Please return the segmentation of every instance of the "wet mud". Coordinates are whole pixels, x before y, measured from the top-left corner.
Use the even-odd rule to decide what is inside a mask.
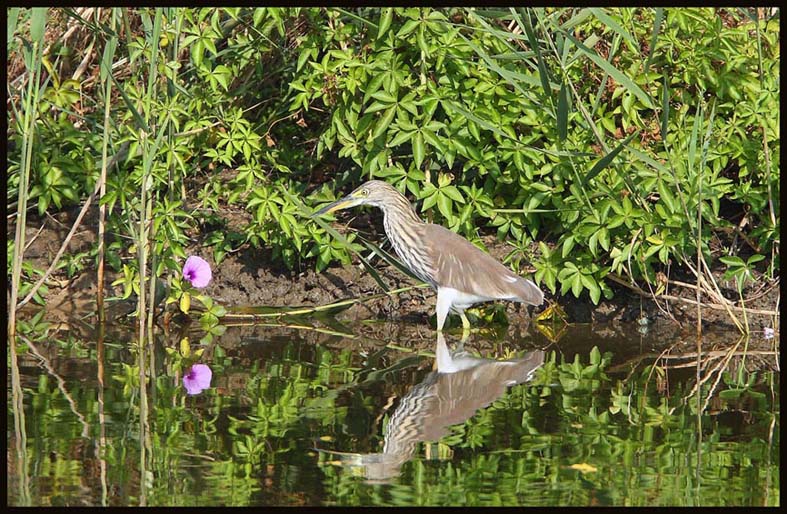
[[[291,270],[272,261],[270,251],[245,245],[216,264],[211,250],[200,243],[201,234],[194,233],[186,254],[202,256],[212,265],[214,279],[203,292],[228,308],[259,306],[317,306],[353,298],[360,300],[385,292],[355,258],[351,266],[332,266],[320,273],[315,272],[311,262],[303,263],[300,270]],[[531,321],[550,301],[559,304],[565,312],[569,324],[611,324],[647,323],[651,329],[683,332],[696,330],[697,309],[695,305],[677,301],[655,301],[619,284],[610,283],[615,296],[609,300],[602,298],[598,305],[593,304],[586,293],[577,299],[570,293],[564,295],[547,293],[545,306],[534,308],[503,301],[510,331],[525,330]],[[428,332],[434,324],[435,293],[428,287],[356,303],[336,316],[342,322],[370,321],[398,323],[421,328]],[[95,311],[96,283],[94,261],[85,257],[82,269],[69,278],[64,268],[56,271],[48,282],[46,301],[47,318],[52,321],[68,321],[76,315],[86,316]],[[24,258],[40,269],[47,268],[70,229],[79,209],[72,209],[52,216],[38,217],[31,214],[28,220],[28,246]],[[91,208],[69,244],[68,253],[90,252],[96,241],[97,209]],[[777,303],[780,286],[761,283],[748,285],[743,296],[753,297],[746,305],[750,309],[772,310]],[[371,262],[390,290],[415,285],[412,280],[381,259],[373,258]],[[351,227],[365,231],[365,236],[379,243],[386,241],[378,215],[366,213],[352,219]],[[702,308],[702,327],[735,331],[735,326],[725,311]],[[774,325],[774,316],[748,313],[748,321],[753,333]],[[490,254],[501,260],[509,250],[509,246],[488,235],[483,240]],[[104,292],[108,296],[122,295],[122,287],[109,285],[120,275],[107,267]],[[733,300],[738,297],[733,284],[721,281],[722,268],[713,271],[726,297]],[[246,222],[243,210],[229,210],[223,214],[231,227]],[[669,294],[694,301],[695,296],[693,288],[670,287]],[[133,310],[129,302],[109,302],[112,317]],[[13,238],[14,225],[11,219],[7,226],[8,237]],[[691,278],[676,275],[669,278],[691,283]],[[476,320],[475,324],[483,328],[485,322]],[[120,257],[134,258],[130,253]],[[338,223],[338,230],[346,230]],[[109,233],[109,241],[116,238]]]

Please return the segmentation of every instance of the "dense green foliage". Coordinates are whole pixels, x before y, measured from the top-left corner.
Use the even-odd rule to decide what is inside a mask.
[[[751,9],[428,9],[206,8],[108,11],[98,20],[81,18],[74,9],[49,10],[48,28],[74,23],[84,35],[85,48],[55,40],[44,62],[44,92],[40,102],[29,192],[40,214],[82,201],[95,187],[101,166],[103,140],[121,157],[109,171],[105,202],[112,210],[109,230],[117,236],[138,236],[140,190],[145,179],[151,195],[156,274],[178,269],[190,236],[199,235],[219,262],[227,252],[247,244],[270,250],[270,258],[291,268],[347,263],[360,246],[349,236],[350,247],[305,217],[311,209],[371,177],[387,180],[416,200],[424,217],[447,226],[481,245],[479,235],[494,233],[512,247],[507,259],[514,268],[532,262],[536,280],[553,292],[610,296],[607,274],[657,284],[656,272],[695,262],[698,246],[708,263],[725,255],[766,256],[757,268],[772,277],[778,268],[780,137],[778,19],[757,18]],[[21,80],[10,80],[8,202],[17,197],[22,157]],[[12,63],[26,53],[28,9],[10,12],[8,49]],[[131,282],[137,267],[117,240],[110,248],[109,262]],[[93,51],[97,56],[94,76],[73,81],[68,72]],[[222,211],[233,205],[248,211],[248,224],[230,226]],[[111,91],[110,131],[102,131],[106,83]]]
[[[253,249],[266,267],[325,270],[375,248],[352,230],[338,230],[308,214],[369,178],[385,179],[407,194],[424,218],[449,227],[479,245],[490,234],[511,247],[505,262],[552,292],[596,301],[613,293],[609,281],[647,283],[656,296],[675,274],[692,275],[698,288],[711,288],[711,267],[743,300],[745,284],[764,278],[778,282],[780,213],[779,11],[770,9],[432,8],[35,8],[10,8],[8,12],[7,195],[9,226],[28,227],[26,214],[42,218],[85,203],[97,193],[106,169],[107,261],[126,297],[138,293],[139,316],[156,306],[139,293],[148,278],[151,289],[189,315],[193,299],[202,304],[201,331],[193,324],[165,343],[139,329],[137,341],[107,335],[102,346],[48,322],[46,309],[8,326],[20,335],[9,343],[9,504],[167,504],[518,505],[779,504],[779,376],[765,364],[779,349],[750,351],[748,338],[727,353],[683,354],[612,365],[614,356],[594,349],[568,354],[553,350],[532,381],[514,387],[433,442],[421,442],[392,484],[367,484],[334,457],[379,452],[395,405],[430,372],[426,357],[385,341],[339,340],[330,327],[299,326],[331,333],[331,338],[305,343],[296,336],[251,338],[226,330],[224,307],[188,284],[180,265],[194,247],[211,249],[216,264],[240,249]],[[46,274],[22,255],[32,239],[20,228],[7,244],[12,306],[29,293],[38,304],[46,303],[47,283],[32,294],[33,282]],[[187,396],[182,378],[196,361],[212,368],[213,383],[198,396]],[[56,266],[70,279],[92,265],[99,249],[63,255]],[[521,347],[496,340],[497,356],[516,357]],[[285,307],[267,315],[287,322]],[[300,309],[314,316],[322,306]]]

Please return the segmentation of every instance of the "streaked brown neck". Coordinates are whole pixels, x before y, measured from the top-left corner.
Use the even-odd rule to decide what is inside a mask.
[[[424,230],[425,224],[417,215],[405,197],[396,190],[396,194],[392,194],[380,208],[384,211],[384,225],[385,231],[397,255],[410,270],[423,281],[429,283],[436,288],[436,284],[433,278],[435,274],[429,254],[428,246],[429,242],[424,240]]]
[[[398,190],[392,188],[393,192],[380,207],[383,211],[386,221],[386,229],[389,223],[397,225],[419,224],[424,223],[417,215],[406,197],[401,194]]]

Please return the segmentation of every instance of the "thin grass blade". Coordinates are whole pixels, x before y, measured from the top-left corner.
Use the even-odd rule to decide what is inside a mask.
[[[629,149],[630,154],[646,164],[650,166],[658,172],[664,174],[669,174],[670,172],[669,168],[663,164],[660,163],[645,153],[633,147]]]
[[[550,101],[551,106],[555,106],[555,100],[550,83],[550,77],[534,31],[530,17],[526,9],[520,8],[521,14],[512,8],[511,11],[516,22],[525,33],[529,41],[531,48],[536,54],[537,61],[539,72],[539,78],[545,95]]]
[[[568,30],[581,23],[589,16],[592,14],[591,9],[587,8],[581,9],[574,15],[560,26],[563,30]]]
[[[539,81],[534,77],[505,69],[498,64],[482,49],[462,34],[458,33],[465,41],[487,64],[491,69],[497,73],[513,86],[519,93],[526,97],[530,97],[528,93],[522,86],[521,83],[532,85],[539,85]]]
[[[579,48],[595,63],[629,91],[640,99],[646,107],[653,109],[653,104],[650,96],[646,93],[627,76],[600,56],[593,50],[589,48],[570,34],[566,33],[564,35],[574,43]]]
[[[419,283],[423,283],[423,280],[418,277],[414,274],[398,259],[384,250],[378,245],[359,236],[359,240],[370,250],[379,256],[404,274],[412,278]]]
[[[8,17],[7,22],[7,46],[10,45],[12,40],[13,40],[17,25],[20,8],[9,8],[7,13]]]
[[[557,110],[557,127],[558,137],[561,142],[566,140],[567,135],[568,114],[569,108],[569,98],[567,85],[563,83],[559,92]]]
[[[610,164],[613,160],[640,131],[636,131],[630,135],[619,145],[598,161],[596,163],[587,174],[583,180],[583,186],[586,186],[590,180],[594,178]]]
[[[708,125],[707,127],[700,158],[701,158],[700,165],[700,174],[704,171],[709,146],[713,129],[713,122],[715,114],[715,109],[716,105],[715,102],[711,105],[711,110],[708,121]]]
[[[313,218],[312,221],[316,223],[326,230],[330,235],[344,244],[351,251],[356,254],[364,267],[378,284],[385,292],[389,292],[389,288],[382,279],[374,267],[358,252],[353,249],[351,243],[340,233],[328,224],[318,218]]]
[[[149,133],[150,129],[144,119],[138,111],[122,87],[117,81],[112,73],[110,71],[109,76],[123,99],[127,107],[131,113],[139,129],[143,130],[147,133]]]
[[[696,111],[688,148],[688,168],[690,173],[693,173],[696,155],[697,143],[699,135],[699,127],[702,121],[703,114],[702,103],[701,100],[698,104]]]
[[[637,47],[636,41],[631,34],[616,21],[602,8],[588,8],[596,17],[600,21],[615,32],[619,34],[631,44]]]
[[[32,8],[30,27],[30,34],[32,42],[40,44],[43,40],[43,38],[46,22],[47,8]]]
[[[663,78],[662,100],[661,127],[661,135],[662,141],[666,141],[667,129],[670,110],[669,97],[669,88],[666,73]]]
[[[650,41],[648,57],[644,69],[644,73],[647,74],[655,51],[662,22],[664,18],[664,8],[655,8],[655,17],[654,24]]]
[[[516,148],[527,149],[553,156],[568,157],[584,157],[594,155],[586,152],[566,151],[555,151],[521,144],[519,140],[513,137],[488,121],[484,120],[455,102],[448,100],[442,100],[441,104],[461,114],[466,118],[476,123],[485,129],[493,132],[504,138],[512,141],[516,143]]]
[[[606,89],[609,78],[609,74],[605,72],[602,80],[596,93],[591,113],[597,112],[599,106],[603,95]],[[616,35],[613,41],[612,46],[607,57],[607,61],[611,61],[617,52],[621,38],[622,36]],[[575,55],[575,58],[578,58],[581,52],[579,49]],[[592,47],[586,39],[586,46]]]
[[[379,30],[378,25],[371,21],[361,17],[349,11],[339,8],[334,9],[340,13],[349,17],[366,25],[371,29],[375,31],[375,32]]]

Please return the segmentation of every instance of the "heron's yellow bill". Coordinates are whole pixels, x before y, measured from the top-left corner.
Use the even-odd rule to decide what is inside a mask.
[[[361,199],[351,197],[350,195],[345,197],[327,205],[322,208],[313,214],[312,213],[312,218],[320,216],[324,214],[333,212],[335,211],[353,207],[361,203]]]

